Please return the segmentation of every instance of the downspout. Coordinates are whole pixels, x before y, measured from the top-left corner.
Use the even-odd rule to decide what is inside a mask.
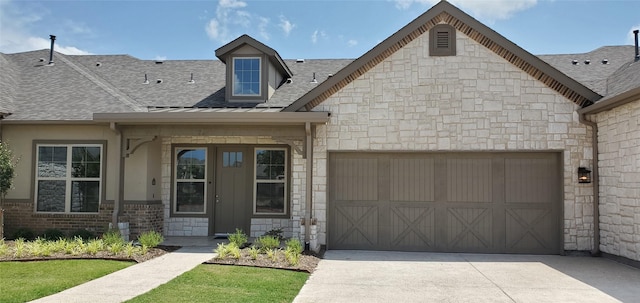
[[[593,224],[594,244],[590,254],[593,256],[599,256],[600,252],[599,245],[600,247],[599,208],[599,173],[598,142],[598,127],[596,122],[589,121],[586,117],[586,114],[579,114],[579,122],[592,128],[592,156],[593,160],[592,169],[593,176],[592,180],[593,188]]]
[[[306,148],[305,146],[306,162],[306,180],[305,187],[306,185],[305,194],[305,217],[304,221],[305,229],[305,248],[310,248],[311,233],[312,217],[312,209],[311,211],[312,203],[312,187],[313,165],[312,137],[311,124],[310,122],[305,122],[305,130],[306,136],[305,140]]]
[[[120,207],[123,196],[124,179],[123,176],[124,171],[123,150],[123,141],[122,134],[120,130],[117,126],[115,122],[110,122],[110,128],[116,135],[116,146],[118,153],[117,161],[118,169],[117,174],[116,191],[115,189],[116,194],[114,198],[114,207],[112,217],[112,222],[113,228],[118,228],[118,218],[121,211]]]

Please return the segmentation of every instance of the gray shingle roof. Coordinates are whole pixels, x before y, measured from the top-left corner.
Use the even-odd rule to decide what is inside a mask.
[[[615,72],[607,79],[607,95],[602,99],[598,102],[601,102],[615,96],[631,90],[640,87],[640,61],[629,61],[624,64]]]
[[[284,60],[293,73],[292,82],[283,84],[266,103],[229,103],[225,101],[225,64],[216,60],[169,60],[158,64],[152,60],[140,60],[127,55],[104,55],[72,56],[55,53],[53,66],[46,66],[47,60],[39,63],[39,58],[48,58],[48,49],[14,54],[0,54],[0,70],[6,76],[0,76],[0,84],[3,94],[0,104],[0,112],[6,107],[8,111],[14,113],[5,120],[91,120],[93,113],[108,112],[116,112],[147,111],[151,107],[285,107],[352,61],[351,59],[332,59],[306,60],[302,63],[298,63],[294,60]],[[315,72],[318,83],[310,83]],[[149,83],[144,85],[145,73]],[[195,83],[189,83],[192,75]]]
[[[586,53],[570,54],[542,55],[537,56],[568,76],[580,82],[601,95],[606,96],[610,94],[607,90],[607,79],[623,65],[628,63],[635,56],[634,46],[629,45],[627,46],[605,46]],[[607,64],[603,64],[603,60],[607,60]],[[588,64],[585,62],[589,60]]]

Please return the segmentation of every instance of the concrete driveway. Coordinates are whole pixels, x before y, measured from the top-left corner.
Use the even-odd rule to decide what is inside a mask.
[[[640,270],[603,258],[566,256],[501,255],[352,251],[328,251],[294,301],[295,303],[312,302],[534,302],[598,302],[640,302]]]

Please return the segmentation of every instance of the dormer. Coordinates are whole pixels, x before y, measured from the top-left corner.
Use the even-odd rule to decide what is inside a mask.
[[[226,65],[226,91],[225,99],[229,102],[252,102],[259,103],[266,102],[273,94],[278,87],[293,75],[291,71],[277,52],[269,47],[247,35],[243,35],[227,44],[219,48],[215,52],[216,56]]]

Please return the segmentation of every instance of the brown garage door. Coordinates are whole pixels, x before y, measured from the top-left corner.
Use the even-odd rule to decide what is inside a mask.
[[[560,244],[561,184],[560,153],[554,153],[331,153],[329,161],[329,212],[328,233],[329,249],[358,249],[447,252],[514,253],[556,254],[561,252]]]

